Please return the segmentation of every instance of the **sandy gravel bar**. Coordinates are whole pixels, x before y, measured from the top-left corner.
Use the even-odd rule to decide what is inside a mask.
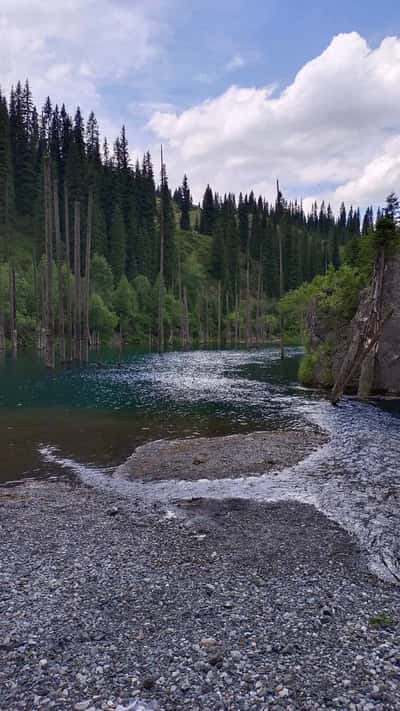
[[[298,431],[298,430],[259,432],[244,435],[240,434],[210,438],[191,438],[150,442],[137,448],[131,457],[115,471],[115,476],[130,479],[158,480],[169,479],[199,480],[203,478],[214,479],[232,478],[240,476],[260,474],[294,465],[329,439],[326,434],[316,430]]]

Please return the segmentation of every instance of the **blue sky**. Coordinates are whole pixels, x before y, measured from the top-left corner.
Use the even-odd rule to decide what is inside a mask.
[[[179,111],[221,93],[231,84],[260,87],[277,83],[279,89],[289,84],[303,64],[321,53],[337,33],[357,31],[373,46],[378,45],[385,36],[400,34],[400,5],[394,0],[330,0],[232,0],[183,2],[176,0],[168,11],[171,25],[165,44],[166,49],[158,61],[144,70],[143,75],[132,81],[129,93],[132,101],[169,104]],[[126,85],[105,93],[123,106],[126,99]],[[139,132],[143,130],[143,113],[139,111],[130,121]]]
[[[255,189],[270,194],[277,173],[290,196],[310,200],[325,197],[335,204],[342,199],[363,204],[382,202],[386,189],[400,190],[400,166],[395,158],[400,141],[400,39],[400,4],[393,0],[329,0],[223,0],[219,2],[169,0],[56,0],[2,0],[0,7],[0,84],[7,90],[17,79],[28,77],[39,105],[49,93],[55,102],[65,101],[72,112],[79,102],[86,116],[93,107],[105,132],[111,141],[125,122],[133,158],[149,147],[155,151],[162,140],[165,146],[171,182],[176,183],[187,170],[197,198],[208,180],[218,191]]]

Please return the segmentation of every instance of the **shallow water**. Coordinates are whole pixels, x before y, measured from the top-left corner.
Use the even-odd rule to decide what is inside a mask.
[[[369,557],[371,569],[392,582],[400,582],[400,430],[398,402],[365,404],[347,398],[335,409],[320,393],[304,390],[295,382],[300,350],[290,348],[287,360],[281,363],[277,349],[270,348],[253,352],[227,351],[157,354],[128,354],[121,365],[110,362],[108,366],[64,371],[49,376],[39,371],[20,381],[14,373],[16,387],[2,395],[3,418],[10,417],[21,437],[23,416],[28,437],[26,456],[35,458],[39,475],[54,474],[57,468],[74,473],[92,485],[117,491],[129,499],[163,503],[168,509],[178,498],[201,496],[221,498],[235,496],[266,501],[292,499],[313,504],[355,534]],[[317,424],[331,434],[330,442],[295,467],[274,474],[235,480],[184,482],[129,482],[110,477],[110,467],[123,461],[139,443],[167,436],[195,436],[284,427],[305,429]],[[37,417],[38,432],[28,435],[29,425]]]
[[[96,466],[111,467],[120,463],[139,445],[147,441],[166,437],[226,434],[291,425],[296,426],[297,421],[281,396],[290,382],[295,382],[299,356],[299,350],[291,349],[292,357],[281,364],[276,348],[258,352],[213,351],[159,354],[128,352],[119,363],[115,353],[104,351],[94,356],[101,366],[91,363],[89,367],[61,369],[53,373],[46,370],[37,359],[24,357],[15,362],[10,360],[0,367],[0,444],[2,455],[0,467],[0,483],[30,476],[46,476],[48,470],[38,452],[40,446],[55,446],[63,456]]]

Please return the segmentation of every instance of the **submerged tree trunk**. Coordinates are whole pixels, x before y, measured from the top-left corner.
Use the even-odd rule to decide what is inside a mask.
[[[180,344],[183,349],[186,345],[185,319],[183,291],[182,286],[181,261],[180,247],[178,244],[178,294],[180,313]]]
[[[66,358],[70,361],[73,357],[73,345],[72,341],[73,333],[72,296],[71,271],[70,223],[69,212],[69,206],[68,189],[66,183],[64,185],[64,212],[65,234],[66,265],[67,287],[67,328],[66,330],[68,343],[68,347],[66,350]]]
[[[53,182],[53,192],[54,214],[55,225],[56,247],[57,274],[58,284],[58,330],[59,342],[60,358],[62,362],[65,361],[66,356],[65,343],[65,328],[64,305],[64,291],[62,267],[62,253],[61,238],[60,215],[59,203],[58,184],[57,178],[54,175]]]
[[[81,360],[81,318],[82,314],[81,293],[81,258],[80,235],[81,231],[80,218],[80,205],[79,201],[75,200],[74,205],[74,274],[75,282],[74,305],[74,358],[77,360]]]
[[[282,299],[284,294],[284,278],[283,257],[283,253],[282,234],[281,229],[279,224],[278,227],[279,253],[279,262],[280,284],[280,299]],[[280,355],[281,359],[284,359],[284,329],[282,308],[280,308],[279,314],[280,336]]]
[[[251,235],[252,219],[252,215],[249,215],[249,220],[247,240],[246,255],[246,346],[248,349],[250,345],[251,335],[251,329],[250,320],[251,316],[250,305],[250,243]]]
[[[209,310],[208,291],[206,287],[205,296],[205,339],[207,344],[209,344],[210,337],[209,326]]]
[[[16,312],[16,280],[15,269],[12,259],[9,266],[9,295],[10,317],[10,330],[11,350],[13,358],[17,358],[17,335]]]
[[[237,282],[236,284],[235,297],[235,345],[237,346],[239,345],[240,335],[240,323],[239,300],[239,286]]]
[[[90,331],[89,322],[90,292],[90,276],[91,254],[92,233],[93,211],[93,191],[90,191],[88,199],[87,226],[86,244],[85,263],[85,283],[84,306],[84,329],[83,352],[83,358],[84,362],[88,362],[89,358]]]
[[[160,202],[160,254],[159,277],[158,320],[158,347],[160,352],[164,352],[164,204],[163,200],[164,180],[164,172],[163,151],[161,146],[161,179]]]
[[[46,341],[45,361],[46,366],[53,369],[55,365],[54,338],[53,294],[53,231],[51,173],[50,161],[47,156],[44,160],[44,178],[45,232],[45,295],[45,319]]]
[[[257,295],[256,316],[256,339],[257,345],[262,341],[261,324],[261,311],[262,289],[262,246],[260,249],[260,255],[258,275]]]
[[[190,330],[189,315],[188,302],[186,285],[183,288],[183,295],[184,317],[184,324],[185,342],[185,346],[189,346],[191,342]]]
[[[218,286],[217,309],[217,322],[218,336],[217,334],[218,347],[221,348],[221,338],[222,326],[221,303],[221,281],[218,281]]]
[[[2,276],[1,263],[0,266],[0,353],[4,353],[6,345],[5,338],[5,323],[4,306],[2,298],[3,293]]]

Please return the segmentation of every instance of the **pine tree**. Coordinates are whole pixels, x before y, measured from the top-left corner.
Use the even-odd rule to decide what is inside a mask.
[[[215,200],[211,189],[208,184],[204,194],[203,200],[200,223],[200,232],[203,234],[207,234],[212,235],[215,223],[216,217],[216,213]]]
[[[11,156],[10,127],[9,117],[6,99],[2,96],[0,91],[0,259],[6,257],[11,245],[11,229],[14,218],[14,190],[13,169]]]
[[[181,189],[181,209],[180,228],[187,231],[191,229],[190,220],[191,196],[188,184],[188,179],[185,173]]]

